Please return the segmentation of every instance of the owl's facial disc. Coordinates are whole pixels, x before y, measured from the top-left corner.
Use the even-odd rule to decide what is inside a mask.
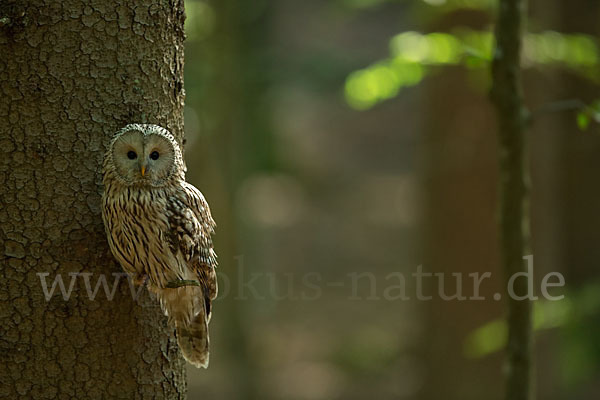
[[[140,168],[140,172],[143,178],[149,179],[154,183],[158,183],[167,179],[172,173],[175,166],[175,152],[172,143],[163,136],[156,134],[151,134],[145,137],[144,152],[144,158],[141,162]]]
[[[113,145],[113,158],[117,172],[125,182],[132,184],[159,186],[166,182],[172,173],[175,165],[175,152],[171,143],[164,137],[158,134],[153,133],[145,135],[141,132],[136,130],[132,130],[123,134]]]

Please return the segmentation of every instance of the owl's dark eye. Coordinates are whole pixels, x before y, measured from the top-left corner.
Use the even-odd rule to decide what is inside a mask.
[[[159,153],[156,151],[154,151],[150,154],[150,158],[153,160],[157,160],[159,157]]]
[[[133,160],[137,158],[137,156],[136,152],[132,151],[130,151],[127,153],[127,157],[131,160]]]

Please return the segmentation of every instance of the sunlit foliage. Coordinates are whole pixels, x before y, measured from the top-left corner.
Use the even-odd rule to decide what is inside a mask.
[[[578,128],[583,131],[587,130],[591,122],[593,121],[600,124],[600,99],[590,105],[583,108],[577,115],[576,120]]]
[[[590,378],[600,357],[597,344],[597,325],[591,321],[597,321],[600,304],[600,285],[596,283],[591,283],[578,290],[568,293],[559,301],[535,302],[534,307],[534,331],[540,331],[560,328],[563,333],[564,339],[559,353],[561,358],[562,374],[565,385],[571,386]],[[469,358],[480,358],[501,351],[507,344],[507,325],[505,319],[496,319],[476,329],[467,336],[463,345],[463,354]]]
[[[465,339],[463,351],[466,357],[473,358],[478,358],[501,350],[506,347],[507,335],[507,325],[505,319],[496,319],[476,329]],[[565,298],[560,301],[536,302],[534,308],[534,330],[541,330],[555,328],[562,326],[568,323],[569,317],[573,315],[573,304],[569,299]]]
[[[425,34],[409,31],[394,36],[390,41],[390,56],[385,59],[363,69],[353,72],[347,79],[345,87],[345,96],[349,105],[358,110],[367,109],[382,101],[396,96],[402,88],[416,85],[430,72],[432,67],[448,65],[462,65],[468,68],[476,68],[487,67],[492,57],[493,35],[489,32],[482,32],[467,30],[458,30],[453,33],[435,33]],[[523,55],[525,65],[530,66],[554,64],[573,69],[591,79],[597,80],[597,74],[590,69],[598,66],[600,56],[598,46],[595,40],[588,36],[579,34],[567,35],[552,31],[526,35],[524,42]]]

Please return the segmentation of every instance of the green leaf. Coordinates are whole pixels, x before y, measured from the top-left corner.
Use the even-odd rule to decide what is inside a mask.
[[[587,113],[583,112],[581,112],[577,114],[577,125],[581,131],[586,131],[590,123],[590,119]]]

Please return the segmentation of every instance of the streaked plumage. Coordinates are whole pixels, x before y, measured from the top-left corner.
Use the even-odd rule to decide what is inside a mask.
[[[185,181],[185,169],[180,148],[173,136],[165,129],[155,125],[130,124],[116,133],[105,156],[103,167],[103,218],[111,251],[126,272],[130,274],[138,284],[147,280],[149,289],[156,293],[162,308],[176,329],[179,347],[188,361],[198,367],[207,367],[209,356],[208,324],[211,314],[211,301],[217,297],[217,287],[215,269],[217,263],[211,239],[215,226],[209,207],[200,191]]]

